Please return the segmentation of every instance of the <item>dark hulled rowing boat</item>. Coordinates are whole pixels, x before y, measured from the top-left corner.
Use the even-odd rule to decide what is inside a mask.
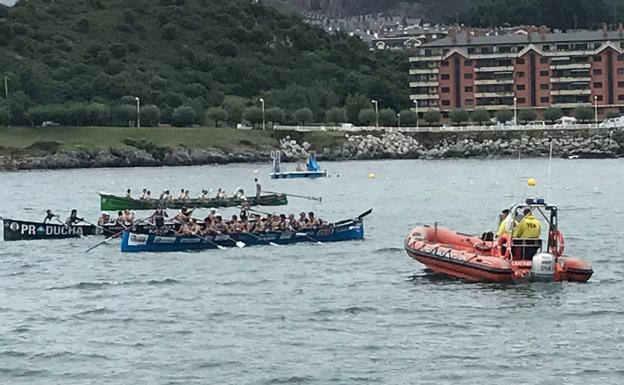
[[[167,252],[197,250],[215,249],[219,247],[235,247],[237,242],[243,242],[247,245],[267,245],[271,243],[283,245],[305,242],[332,242],[354,240],[359,240],[364,238],[363,218],[373,211],[369,210],[354,219],[342,220],[329,226],[297,232],[290,231],[257,233],[252,234],[246,233],[236,233],[206,236],[191,235],[179,236],[162,236],[154,234],[140,234],[130,231],[124,231],[121,244],[121,252]]]
[[[180,209],[184,207],[189,208],[234,207],[242,205],[244,203],[241,199],[230,197],[223,199],[212,198],[208,199],[202,199],[196,198],[185,200],[181,200],[175,199],[167,201],[163,201],[156,199],[144,200],[111,195],[113,194],[100,193],[101,201],[101,210],[106,211],[114,211],[127,209],[138,210],[150,210],[159,208]],[[266,194],[259,197],[247,197],[247,203],[251,206],[279,206],[288,204],[287,196],[283,194]]]

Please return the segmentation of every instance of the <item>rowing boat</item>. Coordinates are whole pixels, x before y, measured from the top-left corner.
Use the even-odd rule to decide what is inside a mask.
[[[173,236],[164,236],[153,234],[141,234],[131,231],[123,231],[121,247],[121,252],[166,252],[213,249],[221,247],[233,247],[242,242],[247,245],[260,245],[277,244],[282,245],[306,242],[333,242],[355,240],[360,240],[364,238],[363,218],[373,210],[369,210],[358,217],[337,222],[329,226],[297,232],[290,231],[255,233],[237,233],[203,236],[195,235]]]
[[[123,226],[111,223],[100,226],[96,226],[89,224],[66,225],[61,223],[47,223],[18,220],[7,218],[3,218],[3,237],[5,241],[45,240],[56,239],[79,238],[79,237],[97,235],[109,236],[120,233],[124,228]],[[153,229],[152,224],[138,224],[131,227],[132,231],[138,233],[147,233]],[[168,223],[160,230],[165,231],[176,230],[180,224]]]
[[[150,210],[160,208],[180,209],[184,207],[189,208],[234,207],[242,205],[244,201],[238,198],[230,197],[223,199],[214,198],[204,199],[197,198],[184,200],[175,199],[168,201],[163,201],[156,199],[144,200],[124,197],[100,192],[101,202],[101,210],[106,211],[112,211],[128,209],[137,210]],[[279,206],[288,204],[287,196],[283,194],[266,194],[259,197],[247,197],[247,203],[252,206]]]

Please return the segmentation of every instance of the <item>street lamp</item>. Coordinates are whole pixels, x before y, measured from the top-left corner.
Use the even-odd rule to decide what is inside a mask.
[[[135,97],[137,109],[137,128],[140,128],[140,99],[139,97]]]
[[[5,93],[5,97],[8,98],[8,77],[6,76],[4,76],[4,83]]]
[[[418,107],[419,109],[418,100],[414,100],[416,116],[416,127],[418,130],[419,124],[419,114]]]
[[[265,102],[263,98],[260,98],[259,100],[261,104],[262,114],[262,126],[263,132],[265,129]]]
[[[515,97],[513,98],[514,106],[514,127],[517,127],[517,97]]]
[[[595,122],[596,126],[598,123],[598,103],[597,105],[598,100],[598,96],[596,94],[594,97],[594,102]]]
[[[380,127],[379,126],[378,106],[378,101],[376,100],[371,100],[375,107],[376,121],[376,128]]]
[[[401,125],[401,117],[400,113],[397,113],[397,125],[400,129]]]

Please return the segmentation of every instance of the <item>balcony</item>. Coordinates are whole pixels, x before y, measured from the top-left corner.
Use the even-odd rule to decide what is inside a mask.
[[[573,103],[554,103],[553,102],[552,107],[557,107],[565,109],[572,109],[583,106],[589,107],[592,105],[588,103],[579,102],[575,102]]]
[[[513,84],[514,82],[513,78],[508,78],[510,79],[475,79],[474,82],[475,85],[488,85],[507,84]]]
[[[437,94],[414,94],[410,95],[410,97],[411,100],[435,100],[439,99],[439,95]]]
[[[436,67],[432,68],[424,68],[410,69],[409,72],[410,75],[429,74],[435,74],[439,73],[439,69]]]
[[[551,77],[550,80],[551,83],[576,83],[585,82],[589,83],[591,81],[591,77]]]
[[[550,94],[554,96],[559,95],[591,95],[592,91],[588,88],[586,89],[568,89],[552,90],[551,89]]]
[[[591,68],[591,64],[589,63],[567,63],[565,64],[551,64],[550,67],[551,70],[570,70],[581,69],[585,69],[587,70]]]
[[[423,55],[424,56],[413,56],[409,58],[409,62],[412,63],[410,62],[430,61],[440,61],[443,59],[442,56],[438,55],[427,56]]]
[[[475,67],[474,70],[476,72],[513,72],[514,68],[513,66],[490,66],[492,67],[486,66],[482,66],[484,67]]]
[[[474,94],[475,98],[489,98],[508,97],[513,97],[514,95],[513,91],[497,91],[495,92],[477,92]]]
[[[409,85],[411,87],[438,87],[438,81],[413,81],[415,82],[410,82]]]

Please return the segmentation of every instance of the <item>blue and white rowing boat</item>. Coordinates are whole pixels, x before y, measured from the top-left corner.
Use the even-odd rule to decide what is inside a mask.
[[[175,236],[165,236],[153,234],[141,234],[128,231],[124,231],[121,244],[121,252],[165,252],[212,249],[227,247],[234,247],[242,242],[246,245],[262,245],[277,244],[282,245],[306,242],[333,242],[355,240],[360,240],[364,238],[363,218],[371,213],[372,209],[353,219],[343,220],[317,229],[294,232],[290,231],[258,233],[238,233],[204,236],[195,235]]]
[[[284,171],[281,167],[281,154],[279,150],[271,153],[273,164],[271,176],[271,179],[288,179],[311,178],[327,177],[327,170],[321,170],[319,165],[313,153],[309,154],[307,163],[306,164],[306,170],[290,171]]]

